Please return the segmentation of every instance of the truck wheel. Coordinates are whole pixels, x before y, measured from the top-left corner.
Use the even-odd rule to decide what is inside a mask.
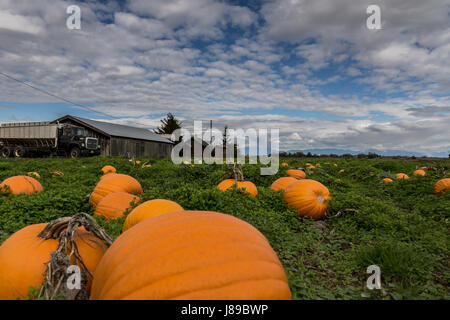
[[[20,158],[24,156],[25,154],[25,148],[22,146],[19,146],[15,147],[15,148],[13,153],[16,158]]]
[[[11,149],[7,147],[5,147],[1,149],[1,155],[3,158],[7,158],[11,156]]]
[[[73,147],[70,152],[70,157],[73,158],[77,158],[80,156],[80,152],[81,153],[79,148],[77,147]]]

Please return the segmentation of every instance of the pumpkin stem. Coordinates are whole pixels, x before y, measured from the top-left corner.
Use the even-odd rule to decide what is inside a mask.
[[[235,180],[235,186],[236,190],[238,189],[237,184],[238,181],[245,181],[244,177],[241,167],[242,169],[242,165],[240,163],[239,166],[241,168],[236,167],[236,163],[234,163],[232,167],[228,167],[224,175],[223,175],[218,179],[216,183],[224,179],[229,179],[231,178]]]
[[[76,243],[74,239],[74,234],[81,225],[89,232],[93,234],[101,241],[110,246],[114,240],[101,228],[91,216],[85,213],[80,213],[72,217],[66,217],[57,219],[49,223],[37,236],[45,240],[54,239],[59,241],[57,249],[50,254],[51,258],[47,264],[44,281],[39,294],[39,298],[45,295],[45,299],[52,300],[59,296],[63,296],[66,300],[83,300],[88,299],[87,288],[87,279],[93,277],[87,268],[81,257]],[[81,288],[69,289],[66,284],[70,274],[67,273],[68,268],[75,263],[80,267],[82,281]],[[73,264],[73,257],[75,261]]]
[[[60,236],[62,231],[66,229],[68,225],[71,218],[72,217],[62,217],[64,218],[59,218],[47,224],[47,225],[38,235],[38,237],[42,238],[43,240],[54,239],[59,239]]]
[[[230,176],[234,178],[235,182],[235,189],[238,190],[238,181],[244,181],[244,177],[243,173],[241,169],[236,167],[236,163],[234,163],[233,166],[228,168],[227,172],[230,172]]]

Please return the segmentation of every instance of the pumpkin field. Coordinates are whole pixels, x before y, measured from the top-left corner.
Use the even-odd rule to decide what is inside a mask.
[[[245,164],[241,166],[194,164],[175,165],[168,159],[132,159],[102,156],[79,159],[54,158],[44,159],[0,159],[0,182],[12,177],[25,176],[26,183],[35,180],[39,183],[30,194],[14,194],[6,187],[0,193],[0,299],[4,283],[18,276],[1,271],[3,260],[13,256],[2,251],[1,243],[6,244],[11,236],[27,226],[46,223],[83,212],[94,219],[110,238],[113,244],[106,252],[95,273],[90,298],[117,298],[120,291],[127,292],[129,284],[140,280],[134,278],[125,283],[119,281],[129,263],[137,269],[136,276],[151,268],[162,274],[166,268],[176,268],[192,255],[198,268],[209,259],[236,255],[261,254],[271,265],[255,262],[251,267],[264,278],[273,275],[287,276],[287,286],[268,280],[261,290],[268,290],[262,298],[323,299],[449,299],[450,263],[449,246],[450,191],[445,192],[450,178],[450,159],[393,159],[281,158],[278,174],[271,176],[260,176],[260,165]],[[193,250],[179,254],[175,251],[163,261],[152,261],[139,250],[141,243],[151,241],[153,235],[170,230],[189,230],[193,240],[202,243],[201,252]],[[230,237],[243,237],[240,243],[219,245],[206,248],[207,244],[229,236],[221,232],[214,232],[215,223],[229,224]],[[370,290],[365,286],[369,275],[366,271],[369,265],[378,265],[381,271],[381,289]],[[110,195],[95,185],[114,180],[124,188]],[[199,211],[211,211],[210,230],[196,233],[198,226],[204,222]],[[209,282],[200,274],[185,281],[194,288],[200,281]],[[232,272],[226,264],[214,271],[225,278]],[[147,215],[153,205],[168,213],[153,217]],[[189,210],[190,219],[171,214],[181,210]],[[29,288],[29,296],[20,298],[35,298],[40,288]],[[203,298],[184,291],[180,298]],[[167,230],[156,229],[153,220],[165,225]],[[317,203],[306,204],[309,191]],[[122,203],[120,212],[111,207],[111,203]],[[153,250],[164,256],[164,248],[156,246]],[[14,256],[28,255],[15,247]],[[140,258],[130,262],[126,257],[132,254]],[[444,179],[439,190],[435,189],[437,182]],[[115,238],[120,240],[122,245],[114,247]],[[125,262],[115,269],[118,260]],[[237,179],[239,190],[233,187]],[[226,176],[232,172],[239,177]],[[166,263],[173,260],[176,266]],[[138,210],[132,210],[145,202]],[[81,231],[76,237],[84,237]]]

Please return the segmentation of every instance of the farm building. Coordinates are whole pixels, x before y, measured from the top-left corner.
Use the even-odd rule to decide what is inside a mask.
[[[191,149],[191,156],[194,156],[195,151],[196,147],[198,150],[201,150],[202,154],[207,146],[209,145],[209,143],[199,138],[195,137],[191,137],[190,141]],[[179,143],[178,142],[171,139],[172,134],[160,134],[160,136],[168,139],[172,141],[175,145]],[[179,156],[183,156],[183,152],[181,151],[179,154]],[[184,142],[183,142],[181,143],[186,143]]]
[[[147,157],[152,158],[169,158],[173,146],[173,142],[147,129],[128,126],[66,115],[53,121],[53,123],[68,123],[85,128],[88,136],[97,138],[101,147],[101,154],[109,156]]]

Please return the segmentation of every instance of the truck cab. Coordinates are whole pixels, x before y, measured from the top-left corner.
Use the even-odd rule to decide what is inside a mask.
[[[61,124],[58,129],[58,154],[64,154],[74,158],[81,156],[96,155],[100,155],[100,147],[98,143],[98,138],[88,137],[85,128],[68,124]]]

